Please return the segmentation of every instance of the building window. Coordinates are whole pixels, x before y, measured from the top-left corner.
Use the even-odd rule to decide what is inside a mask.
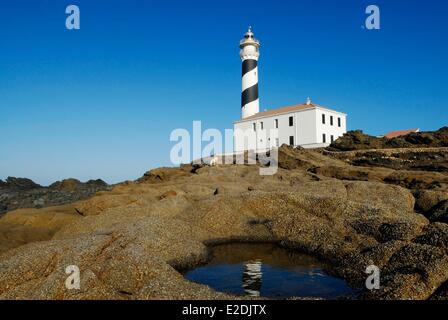
[[[289,144],[292,146],[294,146],[294,136],[290,136],[289,139]]]
[[[331,135],[331,140],[330,138],[331,142],[332,144],[334,140],[334,137],[335,136]]]
[[[293,118],[291,115],[289,118],[289,126],[293,126]]]
[[[276,138],[276,147],[279,147],[279,138]]]
[[[265,129],[264,128],[263,122],[260,123],[261,130]]]
[[[256,131],[256,123],[253,123],[253,130]]]
[[[330,116],[330,125],[333,126],[333,116]]]
[[[322,138],[323,143],[326,143],[326,134],[324,134],[323,133]]]
[[[275,119],[275,128],[279,129],[278,128],[278,119]]]
[[[341,127],[341,119],[342,118],[338,117],[338,127]]]
[[[325,114],[322,114],[322,124],[325,124]]]

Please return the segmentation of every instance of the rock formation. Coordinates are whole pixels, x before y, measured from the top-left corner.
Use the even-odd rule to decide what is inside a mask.
[[[178,168],[162,168],[149,171],[139,180],[118,185],[108,192],[101,192],[88,199],[61,206],[41,209],[24,209],[8,212],[0,221],[0,299],[236,299],[232,296],[217,292],[206,286],[190,282],[177,271],[204,263],[207,259],[207,245],[228,241],[278,241],[281,245],[316,256],[332,266],[332,272],[361,290],[359,299],[448,299],[448,226],[446,222],[446,203],[448,196],[448,175],[446,170],[427,170],[369,164],[354,165],[345,153],[305,150],[282,146],[279,150],[279,170],[274,176],[260,176],[258,165],[182,166]],[[363,288],[368,265],[377,265],[381,271],[381,289],[372,291]],[[81,290],[67,290],[65,268],[70,265],[78,266],[81,273]],[[446,150],[441,148],[442,159],[446,159]],[[62,184],[70,189],[76,182]]]
[[[7,177],[6,182],[0,181],[0,215],[6,212],[21,208],[40,208],[70,203],[80,200],[89,198],[97,192],[103,191],[111,189],[103,180],[89,180],[85,184],[75,179],[67,179],[53,183],[48,187],[41,186],[26,178],[21,178]]]
[[[364,134],[361,130],[349,131],[342,137],[333,142],[327,150],[340,151],[348,151],[357,150],[376,149],[399,148],[414,148],[418,147],[422,148],[429,147],[448,147],[448,127],[444,127],[434,132],[419,132],[397,137],[390,139],[384,137],[380,138]]]

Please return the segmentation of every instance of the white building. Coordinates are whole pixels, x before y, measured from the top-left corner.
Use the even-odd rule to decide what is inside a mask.
[[[328,145],[346,132],[346,114],[312,103],[309,97],[306,103],[259,112],[258,81],[258,63],[260,43],[255,39],[250,27],[240,44],[240,56],[243,63],[242,82],[241,119],[234,122],[234,152],[240,152],[246,150],[261,151],[286,144],[308,148],[324,147]]]

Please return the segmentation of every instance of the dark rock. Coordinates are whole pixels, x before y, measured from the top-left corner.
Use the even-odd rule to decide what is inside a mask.
[[[31,179],[23,178],[8,177],[6,180],[6,183],[3,183],[2,186],[3,189],[7,188],[8,189],[20,191],[24,191],[38,188],[42,188],[42,186],[33,182]]]
[[[352,131],[349,131],[340,137],[331,144],[328,150],[342,151],[346,151],[368,149],[379,149],[383,147],[383,142],[381,138],[379,138],[365,134],[364,134],[362,130],[356,130]]]
[[[9,177],[6,182],[1,185],[0,192],[0,214],[10,211],[22,208],[40,208],[64,204],[86,199],[90,197],[99,191],[104,191],[111,189],[103,180],[93,180],[83,183],[75,179],[67,179],[53,183],[48,187],[43,187],[33,182],[29,179],[19,178],[13,178]]]
[[[89,180],[85,183],[90,186],[102,187],[106,187],[109,185],[106,182],[101,179],[98,179],[94,180]]]
[[[323,150],[323,154],[333,157],[355,166],[362,167],[382,167],[397,170],[428,171],[426,172],[448,172],[448,152],[447,148],[416,146],[411,145],[400,149],[394,148],[376,149],[343,151],[329,147],[325,150]]]
[[[341,151],[361,150],[372,149],[397,148],[424,147],[448,147],[448,127],[444,127],[434,132],[425,132],[411,133],[407,135],[389,139],[384,137],[380,138],[365,134],[360,130],[349,131],[332,143],[326,150]]]
[[[351,253],[340,258],[338,263],[335,267],[336,271],[350,282],[354,287],[362,287],[365,285],[366,275],[365,271],[368,266],[374,265],[382,269],[388,262],[391,256],[397,252],[405,243],[398,241],[391,241],[386,243],[380,244],[370,247],[358,252]]]
[[[430,298],[430,300],[444,300],[444,301],[448,300],[448,281],[447,281],[440,287],[437,290]]]
[[[400,223],[386,223],[382,224],[379,228],[379,240],[382,242],[387,242],[397,240],[403,240],[401,241],[409,240],[415,237],[421,230],[418,225],[411,223],[398,222]]]
[[[427,216],[430,221],[435,222],[439,222],[448,223],[448,200],[444,200],[437,205],[428,212]]]
[[[434,147],[448,147],[448,127],[443,127],[438,130],[434,132],[424,132],[412,133],[405,136],[394,138],[398,140],[403,140],[414,145],[424,145]]]
[[[361,298],[372,299],[411,299],[420,300],[430,298],[441,285],[448,280],[448,257],[442,249],[430,245],[411,243],[404,246],[391,256],[387,264],[381,270],[381,286],[379,290],[374,290],[365,293]]]
[[[414,172],[400,171],[398,170],[393,172],[382,180],[386,183],[398,185],[412,190],[423,189],[431,190],[439,188],[448,181],[448,177],[439,173],[427,172]]]
[[[58,181],[50,185],[49,188],[53,189],[66,190],[73,190],[81,184],[81,183],[79,180],[71,178],[67,179],[65,179],[61,181]]]
[[[424,232],[421,236],[417,237],[415,241],[416,243],[425,244],[437,247],[444,249],[448,251],[448,225],[443,223],[432,223],[425,228]]]
[[[448,152],[445,150],[432,150],[434,149],[411,151],[406,148],[406,152],[385,153],[384,151],[367,151],[351,158],[350,163],[357,166],[384,167],[399,170],[416,170],[427,171],[444,172],[448,171]]]
[[[193,164],[191,169],[191,173],[197,173],[197,172],[199,169],[204,167],[204,165],[202,164]]]
[[[416,200],[415,207],[416,210],[423,213],[426,213],[437,206],[440,203],[445,200],[448,200],[448,192],[441,191],[427,190],[417,190],[413,193]]]

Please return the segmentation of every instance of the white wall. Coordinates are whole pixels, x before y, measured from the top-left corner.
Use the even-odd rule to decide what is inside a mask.
[[[234,124],[234,151],[237,152],[247,150],[256,150],[255,140],[256,142],[256,132],[253,132],[253,122],[247,121]],[[243,133],[248,133],[247,138],[240,135]]]
[[[300,112],[296,112],[296,116],[298,120],[296,127],[297,140],[296,145],[304,145],[315,144],[317,139],[316,132],[316,109],[307,110]]]
[[[331,137],[332,135],[334,140],[335,140],[346,132],[346,115],[338,112],[326,109],[318,108],[316,110],[316,130],[317,138],[316,143],[323,143],[323,134],[327,135],[326,136],[326,140],[325,144],[327,145],[331,144]],[[325,124],[322,123],[322,114],[325,114]],[[338,126],[338,118],[342,119],[341,120],[341,127]],[[333,118],[333,125],[331,125],[331,121],[330,119],[331,115]]]
[[[235,122],[234,127],[235,132],[234,147],[234,151],[238,152],[246,150],[263,150],[277,146],[275,137],[269,137],[270,129],[275,130],[275,120],[278,119],[278,146],[290,143],[290,136],[294,136],[294,146],[298,145],[310,148],[315,147],[320,147],[329,145],[331,141],[331,134],[335,139],[346,132],[346,115],[335,111],[319,108],[312,108],[314,109],[303,110],[256,119]],[[245,133],[249,138],[245,146],[242,145],[242,139],[239,135],[238,129]],[[322,125],[322,113],[324,113],[326,118],[326,123]],[[326,135],[326,143],[323,145],[322,136],[324,132]],[[289,126],[289,117],[293,117],[293,126]],[[330,116],[333,116],[333,125],[330,125]],[[341,127],[338,127],[338,118],[341,118]],[[256,125],[256,131],[252,130],[254,122]],[[263,130],[261,124],[263,122]]]

